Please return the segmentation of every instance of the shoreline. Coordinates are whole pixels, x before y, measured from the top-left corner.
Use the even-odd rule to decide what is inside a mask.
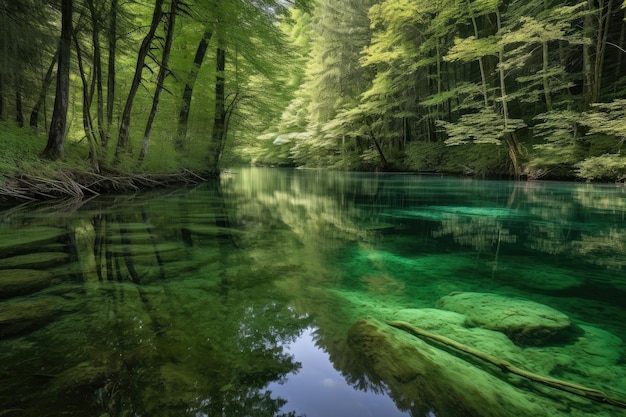
[[[133,174],[110,171],[98,173],[68,169],[61,169],[52,177],[47,177],[26,173],[3,176],[3,180],[0,186],[0,205],[7,205],[57,199],[82,199],[106,194],[145,191],[182,184],[184,185],[197,184],[208,181],[218,175],[209,173],[197,173],[187,169],[174,173],[161,174],[155,173]]]

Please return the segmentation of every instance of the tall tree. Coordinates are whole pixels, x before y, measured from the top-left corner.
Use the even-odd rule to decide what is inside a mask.
[[[61,18],[62,20],[57,68],[56,92],[53,112],[49,131],[47,144],[42,154],[51,159],[64,158],[64,144],[66,132],[67,115],[69,99],[70,79],[70,65],[72,33],[73,4],[72,0],[62,0]]]
[[[107,78],[107,89],[106,112],[106,128],[107,132],[102,145],[106,147],[112,127],[114,109],[116,85],[116,68],[118,16],[118,0],[112,0],[109,15],[109,24],[107,33],[108,51]]]
[[[56,66],[58,59],[58,49],[52,59],[49,65],[43,80],[39,96],[37,100],[32,109],[29,121],[30,128],[37,129],[38,125],[39,113],[45,101],[47,96],[48,90],[54,79],[54,70]]]
[[[209,148],[209,170],[216,170],[222,153],[225,139],[226,129],[226,114],[225,89],[226,51],[224,42],[220,35],[216,53],[215,70],[215,98],[214,121],[211,140]]]
[[[101,23],[103,20],[104,7],[108,4],[105,2],[100,3],[100,8],[97,8],[93,0],[86,0],[91,20],[91,38],[93,49],[93,81],[96,87],[96,116],[98,136],[98,140],[104,149],[107,143],[107,139],[105,130],[104,107],[103,76],[102,63],[102,56],[100,40],[101,30]]]
[[[177,150],[183,150],[185,145],[192,99],[194,87],[196,83],[200,69],[204,61],[210,40],[212,36],[212,32],[209,27],[206,27],[196,49],[191,69],[185,80],[184,88],[179,108],[179,112],[177,132],[175,145]]]
[[[131,117],[135,98],[142,81],[142,73],[145,66],[145,62],[150,52],[152,43],[155,37],[157,29],[161,21],[163,14],[163,0],[156,0],[150,25],[148,32],[143,39],[138,52],[134,74],[122,114],[115,155],[117,160],[124,153],[128,152],[130,131]]]
[[[163,91],[166,77],[170,71],[169,66],[169,61],[173,40],[176,22],[176,18],[179,11],[179,0],[171,0],[170,7],[165,24],[165,40],[163,46],[162,55],[156,82],[156,88],[153,97],[152,105],[146,125],[140,151],[138,158],[140,165],[147,155],[153,123],[158,110],[161,92]]]

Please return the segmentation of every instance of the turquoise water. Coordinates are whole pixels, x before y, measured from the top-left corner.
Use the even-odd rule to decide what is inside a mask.
[[[421,416],[525,416],[527,403],[534,403],[551,415],[623,416],[625,410],[510,377],[445,346],[413,347],[409,334],[397,330],[399,350],[372,343],[350,328],[360,319],[405,320],[536,373],[596,389],[621,402],[626,401],[626,358],[623,340],[626,330],[626,188],[618,186],[565,183],[489,181],[400,174],[371,174],[248,168],[225,173],[220,181],[187,189],[10,207],[0,210],[0,416]],[[568,318],[572,325],[544,341],[545,330],[525,329],[495,328],[466,311],[451,313],[441,297],[461,293],[496,295],[505,300],[497,322],[520,316],[518,302],[531,302],[534,310],[545,307]],[[409,370],[401,359],[421,350],[446,359],[433,359],[444,371]],[[514,399],[502,410],[485,399],[476,404],[462,395],[475,387]],[[463,371],[447,376],[445,370],[458,369]]]

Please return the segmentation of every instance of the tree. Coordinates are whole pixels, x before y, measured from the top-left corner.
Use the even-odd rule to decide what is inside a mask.
[[[178,13],[179,4],[179,0],[171,0],[169,12],[165,24],[165,39],[162,52],[162,56],[157,77],[155,93],[154,93],[152,106],[148,118],[138,159],[140,165],[143,161],[147,153],[149,144],[152,127],[158,109],[161,92],[163,91],[166,77],[170,71],[169,66],[169,61],[176,21],[176,17]]]
[[[24,125],[26,107],[35,102],[47,85],[46,76],[51,61],[56,62],[55,53],[59,34],[54,26],[60,11],[46,2],[38,0],[26,0],[18,2],[6,0],[0,0],[0,26],[3,32],[0,41],[0,118],[12,119],[20,126]],[[53,74],[49,75],[51,81]],[[41,89],[37,88],[41,84]]]
[[[118,8],[118,0],[112,0],[109,17],[109,25],[107,34],[108,48],[107,81],[106,121],[107,132],[105,136],[105,139],[102,144],[104,148],[107,146],[113,120],[114,107],[116,86],[115,80],[117,45]]]
[[[357,106],[359,94],[365,91],[371,81],[371,70],[360,65],[361,51],[369,42],[371,34],[367,12],[374,1],[357,1],[353,0],[339,3],[328,0],[323,0],[314,9],[312,19],[311,58],[305,80],[302,86],[302,95],[307,97],[309,116],[308,135],[296,143],[294,148],[297,153],[305,153],[305,157],[296,161],[314,165],[341,167],[348,153],[360,153],[358,146],[353,140],[346,141],[346,137],[334,127],[347,126],[341,123],[341,119],[335,120],[338,116]]]
[[[133,78],[121,117],[121,124],[119,130],[118,138],[115,155],[118,160],[122,153],[128,152],[129,143],[130,127],[132,111],[136,95],[142,80],[142,73],[145,66],[145,60],[150,52],[152,43],[155,37],[157,29],[163,14],[163,0],[156,0],[149,29],[147,33],[143,39],[139,49]]]
[[[58,49],[52,59],[44,77],[42,84],[41,90],[37,101],[33,107],[29,121],[30,128],[37,129],[38,123],[39,113],[46,99],[49,87],[54,79],[54,70],[56,66],[58,59]]]
[[[197,80],[200,69],[204,61],[210,40],[213,34],[209,27],[206,27],[196,49],[191,69],[186,78],[183,93],[181,98],[176,139],[175,145],[177,150],[183,150],[185,146],[186,138],[188,127],[191,104],[193,94],[193,90]]]
[[[62,21],[57,68],[56,92],[53,112],[49,131],[47,144],[42,154],[51,159],[64,158],[64,146],[69,98],[70,80],[70,65],[71,51],[73,4],[72,0],[62,0],[62,4],[61,15]]]

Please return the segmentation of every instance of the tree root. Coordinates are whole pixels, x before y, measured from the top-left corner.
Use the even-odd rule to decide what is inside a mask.
[[[466,353],[497,366],[503,371],[512,373],[538,383],[582,397],[595,401],[626,409],[626,402],[611,397],[601,391],[564,381],[539,375],[519,368],[506,361],[504,361],[443,336],[432,333],[402,321],[387,321],[388,325],[408,332],[416,336],[420,336],[440,343]]]
[[[0,202],[4,200],[11,201],[32,201],[50,199],[68,198],[81,199],[87,196],[96,196],[104,193],[117,192],[132,192],[147,189],[159,188],[177,184],[193,184],[207,181],[202,176],[187,170],[178,173],[168,174],[135,174],[129,175],[111,172],[104,175],[93,172],[81,172],[66,170],[60,170],[52,177],[46,177],[29,174],[23,174],[18,177],[5,177],[3,182],[0,186]]]

